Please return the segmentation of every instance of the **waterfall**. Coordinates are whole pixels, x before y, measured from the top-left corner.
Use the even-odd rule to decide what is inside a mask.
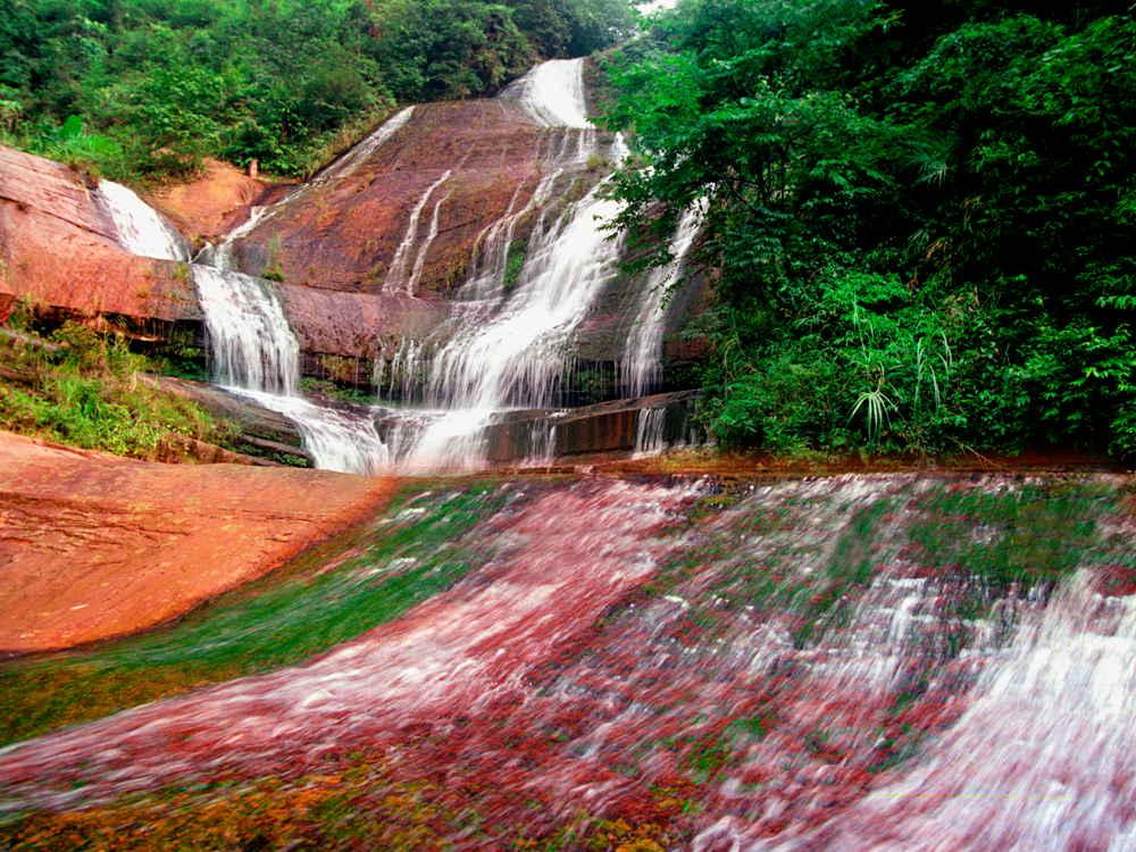
[[[507,407],[541,408],[551,405],[556,397],[570,335],[582,321],[601,287],[617,273],[619,243],[609,239],[604,226],[619,212],[617,203],[600,197],[598,188],[564,214],[548,233],[535,235],[516,291],[492,322],[465,329],[463,334],[455,335],[434,359],[428,395],[431,402],[445,408],[501,409]]]
[[[312,185],[321,185],[351,175],[394,135],[399,130],[405,126],[413,115],[414,107],[412,106],[404,109],[386,121],[366,139],[354,147],[313,179]]]
[[[216,382],[288,417],[296,424],[319,467],[363,471],[394,463],[411,470],[479,467],[485,456],[485,430],[504,410],[556,407],[574,367],[572,351],[577,331],[618,272],[621,244],[609,231],[620,205],[607,197],[604,181],[570,204],[550,205],[555,193],[603,152],[617,164],[627,153],[619,135],[606,152],[588,116],[582,60],[555,60],[541,64],[501,93],[502,102],[513,102],[541,127],[542,177],[517,187],[504,214],[478,235],[469,274],[443,338],[385,349],[393,359],[376,364],[376,384],[405,400],[416,397],[423,407],[386,414],[381,438],[371,418],[350,416],[303,401],[298,393],[300,346],[287,321],[280,290],[274,283],[236,271],[234,249],[238,241],[283,207],[305,196],[306,186],[274,205],[257,209],[219,245],[202,251],[192,272],[205,316]],[[405,231],[388,268],[384,290],[413,296],[423,275],[430,249],[437,236],[455,165],[432,177],[411,210]],[[657,274],[627,348],[626,371],[640,387],[649,384],[663,333],[659,305],[676,271]],[[322,173],[313,183],[329,183],[353,172],[409,122],[412,110],[397,113],[370,137]],[[145,233],[136,245],[157,244],[162,222],[138,201],[137,224],[119,226],[122,233]],[[524,261],[515,283],[505,284],[517,227],[541,212],[524,246]],[[679,265],[692,244],[699,220],[693,211],[684,217],[671,248]],[[539,455],[542,459],[555,442],[542,424]]]
[[[438,219],[441,206],[446,199],[442,198],[435,205],[429,235],[420,249],[411,274],[407,276],[408,255],[416,244],[421,216],[430,199],[439,188],[449,180],[452,175],[452,170],[446,170],[437,180],[431,183],[412,210],[404,237],[397,248],[386,277],[383,289],[387,292],[403,291],[408,295],[412,295],[425,262],[427,252],[438,232]]]
[[[666,407],[642,408],[637,417],[637,436],[634,450],[636,455],[648,455],[660,453],[666,448],[665,441]]]
[[[517,101],[539,124],[548,127],[564,127],[585,130],[595,129],[589,119],[583,77],[583,59],[551,60],[541,64],[505,89],[501,96]]]
[[[135,192],[120,184],[104,180],[99,183],[95,194],[98,203],[110,217],[114,224],[120,244],[131,253],[150,258],[180,261],[188,261],[190,257],[189,247],[179,233],[156,211],[144,202]]]
[[[556,150],[546,164],[547,172],[533,192],[532,200],[519,211],[516,194],[503,217],[484,231],[478,249],[484,261],[474,263],[467,286],[464,320],[460,315],[453,332],[426,363],[426,411],[403,415],[410,424],[400,439],[409,469],[477,466],[484,453],[483,431],[497,413],[510,408],[546,408],[559,400],[562,379],[569,365],[572,338],[604,287],[618,272],[620,241],[611,238],[607,226],[619,212],[618,203],[604,197],[602,183],[551,221],[539,223],[528,240],[523,268],[513,292],[505,293],[504,278],[515,225],[537,207],[546,204],[565,166],[599,152],[595,130],[587,119],[582,60],[556,60],[544,63],[507,89],[502,98],[516,100],[537,122],[555,132],[549,137]],[[429,188],[414,212],[419,215],[445,176]],[[619,136],[610,155],[618,162],[626,153]],[[412,215],[404,245],[412,244],[417,215]],[[402,273],[397,255],[387,287]]]
[[[232,242],[252,229],[268,210],[255,207],[249,220],[220,245],[203,251],[191,269],[205,321],[216,382],[231,391],[285,416],[295,424],[317,467],[345,472],[374,473],[389,463],[389,456],[370,415],[316,405],[298,396],[300,346],[288,323],[276,287],[270,282],[232,270]],[[129,188],[104,180],[97,190],[99,203],[112,219],[121,245],[133,254],[161,259],[189,261],[190,249],[181,236]]]
[[[699,202],[683,213],[669,248],[672,263],[652,270],[649,276],[640,308],[631,329],[620,367],[620,380],[628,396],[639,397],[651,391],[660,381],[662,370],[661,364],[666,315],[664,307],[665,299],[682,274],[686,257],[692,247],[705,212],[705,202]]]
[[[517,225],[535,210],[544,208],[548,203],[556,183],[563,173],[563,169],[555,168],[539,180],[527,204],[518,211],[516,205],[525,187],[523,183],[519,185],[511,200],[504,216],[490,225],[480,234],[475,242],[469,279],[458,296],[467,300],[488,300],[501,298],[503,293],[509,253],[512,246]],[[565,132],[564,139],[570,135]]]
[[[269,282],[229,270],[202,265],[194,265],[193,276],[206,322],[212,357],[215,381],[224,386],[288,396],[296,394],[299,381],[299,343],[291,331],[277,295]]]
[[[274,284],[230,269],[232,241],[250,230],[265,213],[258,208],[244,227],[236,229],[225,242],[201,257],[218,265],[195,264],[193,274],[206,322],[216,382],[230,390],[286,417],[297,426],[304,445],[318,468],[352,473],[374,473],[389,464],[389,454],[376,429],[373,416],[317,405],[299,396],[300,346],[289,325]]]

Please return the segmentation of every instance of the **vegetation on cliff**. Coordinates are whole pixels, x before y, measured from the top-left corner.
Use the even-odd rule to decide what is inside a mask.
[[[152,460],[164,454],[178,454],[178,440],[191,439],[228,447],[236,437],[232,424],[216,419],[195,403],[160,390],[141,378],[154,367],[145,357],[130,351],[122,337],[100,334],[84,326],[68,322],[46,339],[30,330],[0,329],[0,429],[41,437],[74,446]]]
[[[316,0],[13,0],[0,18],[0,141],[56,158],[85,164],[117,179],[190,173],[207,154],[243,164],[254,158],[270,173],[306,175],[355,140],[395,103],[489,94],[528,68],[539,55],[585,54],[610,43],[628,30],[633,16],[627,0],[505,0],[502,4],[477,0]]]
[[[609,64],[614,93],[610,124],[634,130],[641,160],[620,179],[629,225],[649,221],[660,198],[670,211],[654,232],[665,236],[682,210],[701,197],[713,200],[701,250],[703,263],[720,268],[719,301],[710,321],[715,353],[705,371],[711,427],[723,442],[782,451],[809,448],[898,452],[1008,451],[1055,445],[1136,456],[1136,256],[1136,27],[1127,2],[1015,3],[830,0],[683,0],[642,39],[629,44]]]

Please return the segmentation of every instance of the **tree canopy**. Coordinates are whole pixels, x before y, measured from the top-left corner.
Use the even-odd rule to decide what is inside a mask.
[[[684,209],[701,197],[711,199],[700,261],[719,270],[716,307],[706,319],[715,352],[703,377],[709,392],[706,416],[721,441],[779,451],[803,449],[918,452],[1011,451],[1057,445],[1136,456],[1136,168],[1136,26],[1126,2],[998,2],[975,0],[682,0],[675,11],[658,17],[648,35],[620,50],[608,68],[615,92],[608,123],[633,132],[639,158],[620,177],[619,193],[628,203],[625,221],[664,235]],[[654,220],[660,199],[669,212]]]
[[[194,169],[206,154],[242,163],[256,157],[267,171],[300,176],[318,167],[334,152],[350,143],[398,103],[491,94],[542,56],[580,55],[611,44],[629,30],[633,15],[626,0],[510,0],[501,3],[478,0],[9,0],[0,21],[0,140],[59,158],[83,161],[119,178],[158,177]]]

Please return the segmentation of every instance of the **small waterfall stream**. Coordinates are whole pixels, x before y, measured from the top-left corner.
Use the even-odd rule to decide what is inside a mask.
[[[666,324],[665,301],[671,290],[681,277],[687,255],[693,246],[705,213],[705,204],[696,204],[683,213],[669,248],[672,264],[652,270],[648,277],[639,311],[631,328],[624,354],[620,364],[620,377],[626,396],[639,397],[649,393],[659,381],[662,373],[662,349]]]
[[[371,417],[315,404],[299,396],[300,346],[285,317],[280,298],[272,283],[230,269],[232,241],[247,232],[266,211],[260,209],[222,245],[205,250],[190,268],[205,320],[216,383],[290,419],[297,427],[306,450],[319,468],[344,472],[375,473],[389,463],[389,456]],[[133,253],[159,259],[189,261],[191,252],[182,238],[162,217],[128,188],[105,181],[99,187],[99,200],[116,226],[121,244]]]
[[[452,177],[453,170],[446,170],[438,179],[431,183],[412,210],[405,234],[394,255],[384,285],[384,290],[388,292],[401,292],[413,296],[417,282],[420,277],[430,245],[436,237],[438,232],[440,210],[448,196],[441,197],[435,203],[427,238],[421,244],[412,268],[408,269],[410,254],[418,243],[418,234],[421,217],[428,203],[438,190]]]
[[[190,261],[191,254],[189,246],[177,231],[156,211],[140,199],[131,189],[114,182],[105,180],[100,182],[96,192],[96,200],[114,224],[120,244],[133,254],[149,258],[182,261]]]

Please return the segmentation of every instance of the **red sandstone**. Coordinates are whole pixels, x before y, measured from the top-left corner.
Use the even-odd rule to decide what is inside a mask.
[[[40,444],[0,431],[0,651],[29,652],[59,649],[146,629],[179,616],[209,598],[264,575],[312,545],[375,512],[391,494],[395,481],[302,470],[221,465],[163,465]]]

